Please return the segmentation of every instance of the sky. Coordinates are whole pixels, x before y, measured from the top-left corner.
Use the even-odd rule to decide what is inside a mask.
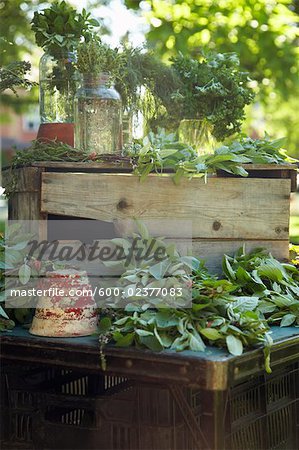
[[[145,42],[144,34],[147,29],[147,25],[144,18],[138,17],[132,12],[126,9],[121,0],[111,0],[108,7],[104,6],[91,10],[88,6],[88,1],[82,0],[70,0],[68,1],[77,7],[80,12],[82,8],[86,8],[91,13],[94,18],[98,19],[102,17],[106,26],[111,30],[111,36],[105,36],[102,40],[113,46],[118,45],[122,36],[129,32],[129,39],[134,46],[139,46]]]

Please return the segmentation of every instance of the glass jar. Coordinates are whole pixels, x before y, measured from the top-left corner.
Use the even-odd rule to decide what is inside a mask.
[[[213,152],[217,146],[217,142],[212,133],[212,127],[210,123],[205,119],[183,119],[180,123],[178,133],[179,131],[179,140],[182,142],[191,146],[196,150],[198,154],[205,154]]]
[[[120,95],[111,84],[110,78],[108,74],[101,74],[97,76],[90,74],[84,74],[82,86],[78,91],[75,98],[75,147],[89,153],[106,154],[113,154],[117,153],[121,150],[122,132],[122,104]]]
[[[71,52],[67,52],[55,57],[47,53],[40,58],[39,74],[40,108],[40,118],[42,124],[53,123],[72,123],[74,120],[74,97],[79,84],[79,76],[74,65],[76,61],[75,54]]]

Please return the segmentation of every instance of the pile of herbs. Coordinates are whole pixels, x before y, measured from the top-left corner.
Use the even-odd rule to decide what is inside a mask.
[[[272,343],[270,325],[288,326],[293,325],[299,326],[299,271],[294,265],[279,262],[263,249],[256,249],[247,254],[244,247],[240,248],[234,257],[224,256],[222,278],[210,274],[202,263],[195,258],[183,261],[173,248],[166,248],[168,256],[158,271],[156,262],[145,264],[141,267],[127,268],[121,278],[121,285],[137,289],[139,287],[163,287],[167,285],[169,276],[167,269],[171,271],[171,277],[184,279],[187,286],[192,287],[192,301],[190,307],[182,306],[171,307],[162,296],[158,298],[132,296],[123,309],[119,309],[119,303],[113,306],[109,298],[106,303],[111,308],[102,311],[102,316],[99,327],[101,348],[101,356],[103,362],[103,345],[110,341],[119,347],[135,346],[139,348],[147,348],[153,351],[171,350],[176,351],[190,350],[195,351],[204,351],[207,344],[226,348],[233,355],[237,356],[242,354],[245,348],[253,347],[259,344],[264,344],[265,368],[270,372],[270,348]],[[190,261],[194,271],[184,270],[184,263],[190,268]],[[119,244],[125,247],[130,244],[123,239]],[[178,274],[172,270],[177,265]]]
[[[259,313],[265,317],[270,325],[275,325],[279,324],[282,326],[295,325],[299,325],[299,271],[295,264],[281,263],[274,258],[262,249],[258,249],[248,254],[243,249],[233,257],[225,256],[223,260],[223,271],[227,279],[233,283],[238,285],[243,295],[253,296],[257,299]]]
[[[173,59],[173,67],[182,82],[181,87],[177,92],[172,95],[173,100],[177,103],[177,111],[179,115],[179,119],[205,119],[212,125],[212,134],[218,141],[222,141],[227,137],[232,135],[240,131],[242,122],[245,117],[244,108],[253,101],[254,97],[253,91],[248,84],[250,80],[247,73],[240,70],[240,62],[237,54],[233,53],[212,53],[206,56],[202,56],[201,60],[192,59],[191,57],[180,54]]]
[[[190,146],[178,141],[176,134],[167,134],[163,128],[156,133],[151,132],[141,141],[126,145],[121,155],[115,155],[115,161],[126,161],[132,165],[133,173],[139,176],[142,182],[151,172],[160,174],[164,171],[174,172],[173,181],[178,184],[182,177],[191,178],[195,175],[205,177],[219,170],[245,177],[249,174],[242,164],[284,164],[297,161],[288,157],[283,149],[284,139],[271,140],[267,134],[264,139],[255,140],[248,137],[243,137],[216,149],[213,154],[198,155],[196,151]],[[60,142],[51,140],[44,142],[36,140],[26,149],[17,151],[13,159],[11,167],[11,182],[6,187],[6,195],[10,196],[14,192],[17,179],[14,171],[17,167],[28,166],[33,163],[47,161],[62,162],[101,162],[110,157],[99,155],[94,152],[90,154]]]
[[[233,141],[229,144],[218,147],[213,154],[204,154],[198,155],[193,148],[178,141],[175,134],[167,134],[164,130],[160,130],[157,134],[150,132],[141,142],[126,146],[124,150],[124,154],[130,157],[133,163],[134,173],[140,176],[142,181],[151,172],[160,173],[167,169],[175,172],[174,180],[177,184],[182,177],[192,178],[195,175],[206,176],[210,173],[214,173],[218,170],[222,170],[229,173],[245,177],[249,174],[242,165],[245,164],[284,164],[296,161],[287,156],[285,150],[281,149],[286,139],[281,139],[271,140],[267,134],[264,139],[259,139],[255,140],[248,137],[243,137]]]
[[[32,142],[30,147],[26,149],[17,151],[12,160],[10,168],[10,180],[5,187],[5,193],[6,197],[10,197],[15,191],[18,178],[15,168],[29,166],[35,162],[45,161],[62,162],[66,161],[73,162],[82,162],[90,160],[90,156],[83,152],[73,148],[67,144],[55,141],[42,141],[36,140]]]

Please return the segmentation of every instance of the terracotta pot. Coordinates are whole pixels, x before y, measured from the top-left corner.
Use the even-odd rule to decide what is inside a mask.
[[[37,140],[38,139],[42,141],[55,140],[62,142],[74,147],[74,123],[46,123],[44,124],[40,124],[37,136]]]
[[[39,298],[30,330],[31,334],[50,337],[72,337],[85,336],[93,334],[97,331],[97,324],[98,320],[96,306],[87,277],[86,272],[61,270],[60,272],[47,273],[46,279],[41,282],[37,289],[43,290],[43,295]]]

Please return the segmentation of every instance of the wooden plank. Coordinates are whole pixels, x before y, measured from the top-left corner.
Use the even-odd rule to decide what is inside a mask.
[[[58,162],[48,161],[32,163],[33,167],[47,167],[55,169],[67,168],[71,168],[75,169],[79,168],[86,169],[92,168],[93,169],[99,169],[115,167],[125,167],[132,168],[129,158],[123,157],[115,158],[114,156],[114,160],[108,161],[108,160],[101,162]],[[296,170],[297,166],[294,164],[283,164],[279,165],[275,164],[243,164],[242,166],[247,170],[277,170],[275,171],[284,170]]]
[[[191,180],[182,179],[179,187],[175,185],[169,175],[150,175],[142,184],[137,176],[126,174],[110,174],[58,173],[43,173],[42,180],[41,208],[43,212],[61,215],[95,219],[116,223],[136,217],[146,222],[155,220],[155,224],[148,223],[152,235],[164,235],[169,221],[173,221],[173,230],[165,235],[169,237],[175,236],[186,237],[181,230],[179,224],[175,227],[176,221],[183,220],[192,223],[192,236],[197,238],[238,239],[252,239],[259,240],[270,239],[288,240],[290,192],[290,179],[273,179],[209,178],[206,184],[202,178],[195,177]]]
[[[192,254],[197,257],[204,260],[210,272],[219,274],[223,271],[221,267],[223,255],[226,254],[232,256],[244,244],[247,253],[254,249],[260,247],[264,248],[272,254],[276,258],[281,261],[287,261],[289,257],[289,241],[287,240],[282,241],[276,240],[245,240],[241,241],[237,240],[223,240],[225,241],[211,240],[194,240],[192,243]]]
[[[26,167],[12,170],[9,168],[3,171],[2,172],[2,187],[10,187],[13,182],[14,185],[14,191],[27,193],[32,192],[39,192],[40,190],[41,176],[40,176],[42,169],[37,167]]]
[[[130,162],[130,158],[120,156],[119,158],[115,157],[110,160],[106,160],[102,162],[66,162],[68,161],[62,162],[58,162],[48,161],[32,163],[32,167],[41,167],[53,169],[72,169],[76,170],[78,169],[82,169],[87,171],[91,169],[93,170],[97,169],[100,171],[104,169],[120,169],[125,168],[132,171],[132,165]]]
[[[284,179],[291,179],[291,191],[294,192],[297,190],[297,179],[298,169],[296,165],[292,164],[277,165],[263,164],[243,164],[242,166],[247,170],[249,178],[264,178],[268,179],[271,178],[275,179],[279,178]],[[217,175],[223,177],[238,177],[238,175],[231,174],[222,170],[217,170]]]
[[[292,170],[291,172],[290,170],[291,186],[291,190],[292,192],[296,192],[298,188],[298,174],[297,170]]]
[[[13,181],[14,185],[14,192],[10,195],[8,203],[8,220],[23,221],[22,230],[27,230],[33,233],[38,233],[39,236],[45,238],[46,236],[46,222],[47,214],[41,212],[40,206],[41,200],[41,174],[44,169],[35,167],[28,167],[24,168],[16,169],[13,172],[8,169],[3,172],[3,187],[10,186]]]
[[[224,254],[232,256],[238,249],[244,245],[247,253],[256,248],[264,248],[272,254],[276,259],[287,262],[289,254],[289,243],[287,240],[283,241],[267,240],[262,241],[254,240],[246,240],[242,241],[236,240],[228,240],[222,241],[209,239],[188,241],[180,239],[166,239],[165,243],[175,243],[176,247],[181,255],[191,254],[204,261],[208,269],[212,273],[222,274],[222,260]],[[73,241],[60,240],[57,234],[58,243],[51,246],[45,254],[45,258],[49,256],[54,247],[56,257],[63,258],[63,255],[70,254],[67,250],[67,246],[72,248],[71,254],[75,255],[79,248],[83,248],[82,253],[78,252],[78,257],[85,256],[83,261],[77,260],[76,257],[67,263],[82,268],[90,274],[101,277],[111,276],[116,277],[122,274],[121,268],[114,268],[106,267],[102,259],[99,255],[103,254],[106,261],[116,260],[115,246],[109,239],[100,239],[92,244],[87,244],[81,241]],[[92,259],[89,258],[90,249],[96,245],[97,250],[92,252]],[[109,253],[101,251],[104,249],[110,249]]]
[[[268,170],[272,171],[273,170],[278,170],[276,171],[283,170],[297,170],[297,165],[295,164],[243,164],[242,166],[247,170],[262,170],[260,171]]]

